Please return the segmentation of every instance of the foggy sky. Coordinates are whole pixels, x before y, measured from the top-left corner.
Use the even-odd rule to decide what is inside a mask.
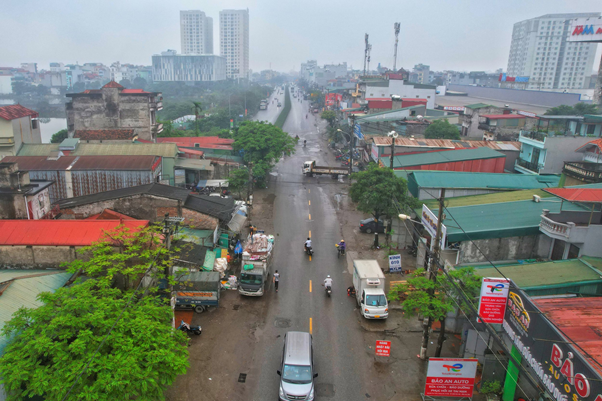
[[[0,14],[0,66],[17,66],[22,62],[37,62],[39,68],[48,68],[48,63],[53,61],[67,63],[102,62],[108,65],[115,62],[150,65],[152,55],[168,49],[180,51],[179,10],[201,10],[214,19],[214,52],[219,55],[219,11],[223,9],[250,9],[250,68],[255,72],[270,68],[281,71],[299,70],[300,63],[315,58],[319,64],[346,62],[356,68],[363,69],[364,33],[368,33],[372,44],[371,67],[381,65],[393,67],[394,22],[401,22],[397,67],[410,68],[418,63],[429,64],[432,70],[493,70],[506,67],[513,24],[522,20],[552,13],[587,12],[602,12],[602,2],[598,0],[429,0],[422,1],[392,0],[301,1],[283,0],[106,0],[100,1],[76,0],[10,0],[4,2]]]

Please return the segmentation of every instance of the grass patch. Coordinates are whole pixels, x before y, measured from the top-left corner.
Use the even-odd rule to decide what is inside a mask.
[[[285,88],[285,93],[284,106],[281,112],[275,122],[275,125],[282,129],[285,122],[291,109],[291,103],[289,89],[288,84]]]

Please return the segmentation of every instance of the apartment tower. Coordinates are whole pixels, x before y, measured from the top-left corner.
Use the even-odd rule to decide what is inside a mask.
[[[248,10],[226,10],[220,11],[220,53],[226,60],[226,71],[227,77],[233,79],[244,78],[248,78],[249,64],[249,14]]]
[[[180,11],[181,45],[181,52],[186,55],[189,54],[195,55],[204,54],[213,54],[213,19],[206,16],[204,12],[196,10],[190,10],[188,11]]]
[[[529,77],[528,89],[584,89],[588,84],[588,78],[592,73],[597,46],[595,43],[585,43],[567,42],[567,38],[571,35],[570,28],[571,19],[578,18],[599,17],[601,13],[573,13],[569,14],[549,14],[539,17],[522,21],[514,24],[511,46],[508,62],[507,76],[515,76]]]

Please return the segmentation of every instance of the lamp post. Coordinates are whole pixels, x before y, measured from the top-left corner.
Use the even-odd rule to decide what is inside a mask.
[[[390,169],[393,170],[393,160],[395,152],[395,141],[398,136],[398,134],[396,131],[392,131],[387,134],[391,139],[392,140],[391,147],[390,165]]]

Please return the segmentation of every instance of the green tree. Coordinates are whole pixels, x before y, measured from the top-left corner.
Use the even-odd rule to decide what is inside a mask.
[[[330,110],[326,110],[321,113],[321,118],[327,121],[330,127],[333,128],[335,127],[337,121],[335,112]]]
[[[561,106],[554,107],[547,110],[544,114],[547,115],[574,115],[575,112],[572,106],[566,105],[559,105]]]
[[[234,131],[232,136],[235,141],[233,144],[234,151],[242,156],[246,166],[252,163],[253,178],[261,186],[265,185],[267,177],[273,166],[281,157],[293,154],[296,141],[286,133],[276,126],[268,123],[253,121],[245,121]]]
[[[230,172],[228,179],[228,188],[230,191],[238,194],[239,199],[245,199],[243,192],[248,188],[249,178],[249,173],[247,169],[241,168]]]
[[[49,401],[61,401],[73,385],[68,400],[164,400],[164,389],[173,383],[177,375],[184,374],[188,366],[188,354],[185,335],[171,327],[172,315],[171,307],[154,296],[132,297],[133,290],[123,292],[96,280],[87,281],[59,289],[54,293],[42,293],[38,298],[44,305],[34,309],[22,308],[3,326],[2,333],[10,339],[0,360],[0,379],[4,386],[9,401],[15,401],[37,396]]]
[[[441,328],[435,353],[435,358],[440,356],[445,338],[445,325],[447,314],[455,309],[458,304],[470,320],[470,309],[463,297],[458,292],[455,288],[460,288],[473,305],[480,291],[481,277],[474,275],[474,268],[464,268],[457,270],[453,270],[448,273],[451,279],[455,281],[455,286],[451,284],[445,274],[439,274],[436,280],[430,280],[424,269],[417,269],[406,282],[393,287],[388,294],[388,300],[393,301],[402,301],[404,312],[404,317],[408,318],[419,315],[429,320],[429,324],[435,321],[440,321]]]
[[[132,86],[133,88],[145,90],[147,85],[147,83],[145,79],[141,77],[136,77],[133,81]]]
[[[72,90],[74,93],[78,93],[83,92],[86,88],[86,86],[84,82],[76,82],[73,86]]]
[[[61,143],[63,140],[68,138],[68,131],[67,129],[63,129],[59,131],[52,135],[50,143]]]
[[[130,80],[128,79],[123,79],[118,83],[121,85],[126,88],[132,88],[132,84]]]
[[[575,114],[581,116],[587,114],[596,114],[598,113],[598,109],[597,105],[593,104],[588,104],[580,102],[580,103],[575,104],[573,107]]]
[[[430,139],[445,139],[460,140],[460,133],[457,127],[449,123],[449,121],[445,119],[437,120],[430,124],[427,128],[425,132],[425,138]]]

